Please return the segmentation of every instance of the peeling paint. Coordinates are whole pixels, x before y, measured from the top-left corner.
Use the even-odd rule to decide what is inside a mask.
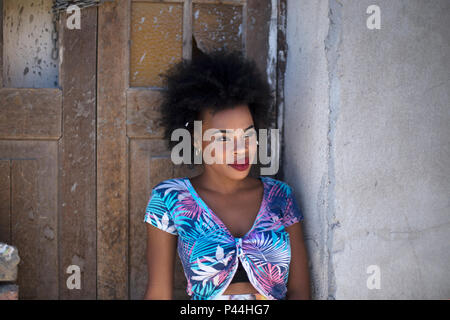
[[[46,225],[44,229],[44,237],[49,240],[53,240],[55,236],[53,229],[47,225]]]
[[[52,18],[50,12],[52,4],[52,0],[44,0],[38,3],[36,7],[27,0],[5,0],[3,9],[6,18],[4,22],[4,61],[5,69],[4,86],[21,88],[25,87],[32,88],[50,88],[57,87],[58,71],[57,64],[45,62],[50,61],[52,48],[51,41],[51,30],[47,27],[52,25]],[[44,60],[44,64],[40,63]]]
[[[84,269],[85,263],[85,259],[82,257],[76,254],[72,256],[71,263],[72,265],[76,265],[79,266],[81,271],[85,270]]]
[[[277,0],[271,0],[271,15],[269,28],[268,53],[267,70],[268,82],[271,88],[275,91],[276,79],[276,69],[277,37],[277,29],[278,23],[277,14],[278,16]]]
[[[141,64],[144,59],[146,55],[146,52],[144,52],[144,53],[140,59],[139,64]]]

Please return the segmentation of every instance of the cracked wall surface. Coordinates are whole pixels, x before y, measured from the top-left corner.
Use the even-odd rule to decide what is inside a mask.
[[[310,263],[313,297],[319,299],[437,299],[450,298],[450,279],[446,274],[450,260],[450,119],[450,39],[450,2],[443,0],[428,2],[419,0],[375,1],[358,0],[338,1],[287,0],[287,65],[285,77],[284,146],[283,164],[284,180],[292,186],[305,216],[304,229]],[[381,14],[381,30],[367,29],[367,8],[374,4],[379,5]],[[367,268],[374,265],[380,269],[380,289],[369,289]]]

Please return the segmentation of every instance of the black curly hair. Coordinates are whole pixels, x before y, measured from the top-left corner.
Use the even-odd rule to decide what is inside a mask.
[[[164,136],[171,148],[179,142],[171,140],[171,133],[178,128],[186,128],[193,134],[193,120],[199,120],[200,113],[205,109],[210,109],[214,112],[244,104],[248,106],[253,118],[256,129],[268,127],[273,121],[274,117],[271,111],[273,102],[273,98],[270,87],[254,61],[246,58],[240,51],[221,51],[197,54],[190,60],[184,59],[174,65],[162,75],[166,90],[162,91],[161,111],[162,115],[162,124],[165,128]]]

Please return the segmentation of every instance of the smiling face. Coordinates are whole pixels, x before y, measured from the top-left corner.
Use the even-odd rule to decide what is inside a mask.
[[[203,161],[206,170],[211,170],[215,175],[234,180],[244,179],[249,173],[251,166],[255,159],[256,153],[256,133],[252,116],[247,105],[239,105],[232,108],[226,109],[212,113],[211,109],[207,109],[201,114],[202,126],[202,137],[207,141],[202,141]],[[209,164],[207,157],[210,155],[216,159],[215,163]],[[200,142],[196,140],[196,147]]]

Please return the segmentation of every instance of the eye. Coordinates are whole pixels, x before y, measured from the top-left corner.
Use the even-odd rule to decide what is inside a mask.
[[[254,131],[252,131],[244,135],[244,138],[248,138],[252,137],[257,133]]]

